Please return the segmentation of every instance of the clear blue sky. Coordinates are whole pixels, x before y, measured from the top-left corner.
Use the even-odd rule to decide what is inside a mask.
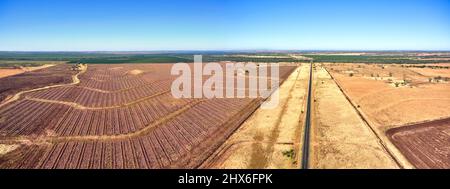
[[[244,50],[248,49],[299,50],[450,50],[450,0],[331,0],[327,1],[271,0],[127,0],[0,0],[0,50],[14,51],[19,50],[74,51],[97,50]]]

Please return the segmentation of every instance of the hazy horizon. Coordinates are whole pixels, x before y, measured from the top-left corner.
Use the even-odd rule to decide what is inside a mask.
[[[215,0],[191,1],[193,0],[143,1],[70,0],[64,1],[0,0],[0,51],[46,51],[50,52],[125,51],[274,51],[450,51],[450,2],[445,0],[413,0],[409,1],[395,0],[358,1],[354,0],[333,1],[325,0],[318,1],[230,0],[219,1]]]

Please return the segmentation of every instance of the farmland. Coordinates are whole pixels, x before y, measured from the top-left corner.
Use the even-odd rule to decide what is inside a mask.
[[[64,168],[116,169],[137,168],[240,168],[282,168],[293,169],[301,167],[320,168],[449,168],[448,154],[450,103],[450,63],[445,61],[449,53],[403,52],[328,52],[306,53],[287,52],[257,53],[252,52],[232,53],[209,52],[202,58],[207,62],[216,60],[224,71],[225,65],[242,61],[256,62],[257,67],[266,67],[265,62],[276,62],[280,67],[280,82],[279,95],[266,98],[174,98],[170,88],[178,76],[170,74],[174,62],[187,62],[188,68],[194,68],[192,52],[155,54],[135,52],[73,53],[0,53],[0,61],[9,65],[34,63],[55,62],[52,66],[22,67],[13,66],[4,69],[21,69],[0,78],[0,168],[43,168],[47,169]],[[250,77],[246,71],[238,70],[234,75],[244,75],[246,86],[233,90],[249,92]],[[279,105],[273,109],[259,108],[262,103],[273,98],[279,98]],[[269,81],[273,79],[271,75],[257,77]],[[199,79],[205,83],[211,76],[205,75]],[[214,85],[216,91],[226,90]]]
[[[449,147],[450,143],[449,139],[450,129],[450,118],[439,120],[423,123],[413,124],[413,125],[396,128],[391,129],[387,131],[387,135],[393,142],[417,168],[435,168],[433,169],[443,168],[447,169],[450,168],[450,163],[448,160],[448,155],[450,154]]]
[[[42,69],[29,72],[25,72],[18,74],[14,74],[9,77],[0,78],[0,84],[1,82],[0,89],[1,93],[0,94],[0,101],[4,101],[7,98],[16,93],[20,91],[27,90],[36,87],[41,87],[55,84],[68,83],[72,81],[72,75],[76,73],[70,70],[70,65],[63,64],[55,66],[48,68]]]
[[[247,168],[258,169],[279,168],[292,169],[299,166],[301,150],[299,140],[300,142],[301,133],[303,128],[302,123],[306,91],[306,87],[308,82],[309,68],[309,64],[303,64],[290,75],[279,89],[280,104],[274,109],[257,109],[254,114],[245,121],[242,125],[202,166],[202,168],[230,168],[249,169]]]
[[[374,131],[387,149],[403,167],[430,168],[443,168],[448,167],[448,161],[445,142],[449,140],[444,128],[445,119],[450,116],[450,87],[447,76],[450,70],[445,64],[421,66],[406,64],[353,64],[332,63],[324,65],[334,79],[351,101],[354,106]],[[439,142],[430,142],[439,140],[443,140]]]
[[[316,101],[314,111],[313,121],[314,125],[312,133],[312,150],[311,148],[312,158],[311,167],[320,169],[353,168],[359,169],[366,168],[399,168],[396,163],[379,142],[377,137],[359,115],[352,105],[348,101],[344,95],[325,69],[319,65],[317,65],[314,79],[315,83],[315,97]]]
[[[0,157],[0,168],[169,168],[196,168],[219,147],[259,106],[263,99],[259,98],[220,98],[208,99],[200,98],[174,99],[170,93],[171,82],[176,78],[170,75],[171,64],[96,64],[79,71],[70,70],[70,65],[61,65],[32,72],[33,77],[24,77],[20,80],[13,80],[8,77],[3,82],[12,86],[20,86],[13,91],[24,91],[15,99],[3,104],[0,108],[0,142],[9,152]],[[48,72],[49,77],[63,77],[62,82],[51,81],[37,85],[33,84],[33,88],[16,83],[27,83],[35,81],[35,75],[46,76]],[[280,66],[281,81],[287,78],[296,66]]]

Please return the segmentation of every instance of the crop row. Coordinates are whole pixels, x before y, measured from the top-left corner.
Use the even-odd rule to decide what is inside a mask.
[[[130,103],[148,98],[150,96],[166,92],[170,89],[171,80],[165,80],[127,90],[113,92],[99,91],[93,89],[85,88],[74,86],[70,86],[50,89],[34,92],[26,95],[29,97],[33,98],[76,103],[86,107],[109,107],[127,104]]]
[[[191,154],[199,145],[209,139],[217,137],[211,134],[222,127],[235,127],[238,125],[225,125],[231,115],[236,115],[247,104],[252,100],[248,99],[218,99],[205,101],[194,107],[177,117],[157,127],[148,134],[128,139],[115,140],[111,141],[71,141],[53,144],[47,148],[44,153],[39,156],[35,156],[28,151],[24,151],[25,155],[22,158],[32,162],[39,162],[39,164],[28,164],[14,165],[22,168],[166,168],[171,167],[179,161],[188,161],[196,154]],[[223,109],[227,109],[227,114],[223,114]],[[5,167],[6,165],[0,163],[0,167]]]
[[[1,110],[0,115],[6,120],[0,123],[0,133],[11,136],[37,134],[45,134],[44,131],[51,131],[53,134],[65,136],[102,135],[111,135],[122,134],[136,131],[143,128],[154,121],[171,113],[181,108],[193,99],[171,99],[170,94],[166,94],[144,101],[129,106],[109,109],[88,110],[84,109],[79,109],[65,105],[48,103],[29,100],[22,100],[7,109]]]

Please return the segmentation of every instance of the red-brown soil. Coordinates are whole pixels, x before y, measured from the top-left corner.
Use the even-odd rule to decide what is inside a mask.
[[[390,139],[408,160],[417,168],[443,168],[447,169],[450,168],[450,118],[422,123],[391,129],[387,131],[387,134]]]
[[[201,164],[218,146],[222,144],[259,105],[263,98],[174,99],[170,93],[171,82],[176,78],[170,75],[171,64],[116,64],[114,65],[89,65],[87,71],[79,75],[80,83],[42,89],[22,94],[19,99],[0,108],[0,143],[16,145],[20,147],[0,157],[0,168],[194,168]],[[281,81],[285,79],[297,67],[284,65],[280,70]]]

